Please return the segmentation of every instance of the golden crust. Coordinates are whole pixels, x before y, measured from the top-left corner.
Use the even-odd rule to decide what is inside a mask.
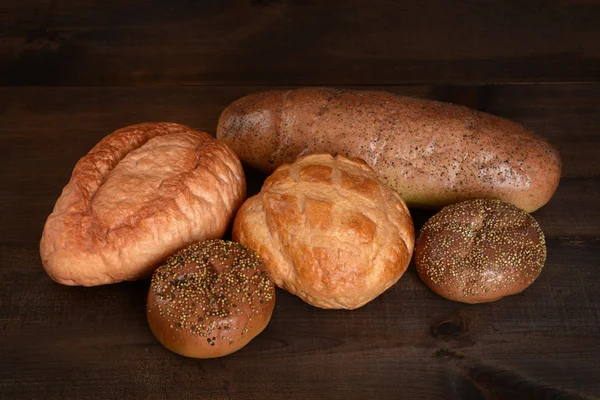
[[[57,282],[68,285],[92,286],[149,277],[154,269],[168,256],[180,248],[196,241],[221,237],[245,196],[245,178],[239,159],[227,146],[202,132],[175,123],[145,123],[120,129],[102,139],[75,167],[71,179],[64,189],[45,225],[40,245],[42,263],[48,274]]]
[[[295,163],[282,165],[266,180],[261,192],[244,203],[236,216],[233,232],[234,239],[254,250],[263,258],[276,284],[316,307],[354,309],[366,304],[399,280],[409,264],[414,244],[414,227],[408,210],[402,199],[377,178],[372,169],[361,160],[323,154],[300,157]]]

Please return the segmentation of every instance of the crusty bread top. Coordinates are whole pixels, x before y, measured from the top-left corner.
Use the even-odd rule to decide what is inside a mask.
[[[221,236],[245,195],[245,180],[239,160],[229,148],[206,134],[181,125],[170,123],[146,123],[120,129],[102,139],[75,167],[70,181],[64,189],[45,225],[40,246],[43,265],[50,276],[59,283],[90,286],[147,277],[163,259],[181,247],[196,241]]]
[[[546,141],[521,125],[499,117],[452,104],[391,94],[387,92],[343,90],[327,88],[303,88],[298,90],[272,91],[252,94],[235,101],[224,110],[219,120],[217,137],[226,141],[244,162],[266,171],[272,171],[281,164],[292,162],[299,155],[323,152],[361,158],[365,160],[389,186],[399,193],[409,206],[437,208],[463,200],[477,198],[497,198],[510,202],[530,213],[547,203],[557,188],[560,179],[561,163],[557,150]]]
[[[362,160],[320,154],[299,158],[295,163],[282,165],[267,179],[260,193],[245,202],[236,216],[233,233],[234,239],[255,250],[265,259],[265,263],[277,285],[299,296],[310,304],[325,308],[357,308],[375,298],[398,280],[409,264],[414,244],[414,228],[408,209],[400,197],[377,178],[372,169]]]

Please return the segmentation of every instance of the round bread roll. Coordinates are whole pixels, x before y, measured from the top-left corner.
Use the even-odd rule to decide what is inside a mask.
[[[379,180],[373,170],[363,160],[325,154],[316,154],[299,158],[295,163],[282,165],[266,180],[259,194],[247,200],[240,209],[234,222],[233,239],[255,250],[263,258],[276,284],[312,305],[323,308],[355,309],[372,300],[398,281],[408,266],[414,246],[414,227],[408,210],[401,197]]]
[[[275,288],[261,258],[254,252],[237,243],[219,240],[212,240],[191,245],[170,257],[154,272],[147,302],[147,317],[151,330],[160,343],[173,352],[193,358],[211,358],[223,356],[234,352],[246,345],[266,327],[270,320],[275,305]]]
[[[535,219],[524,211],[504,201],[479,199],[461,202],[444,208],[425,223],[420,233],[415,252],[415,262],[419,276],[430,289],[447,299],[467,303],[478,303],[495,301],[505,296],[519,293],[532,284],[540,274],[546,258],[546,251],[544,234]]]
[[[166,257],[182,247],[200,240],[222,237],[244,199],[246,188],[244,173],[239,159],[226,145],[199,131],[175,123],[145,123],[120,129],[102,139],[75,167],[71,179],[64,189],[45,225],[40,244],[40,251],[43,265],[50,277],[61,284],[91,286],[149,277],[153,271]]]

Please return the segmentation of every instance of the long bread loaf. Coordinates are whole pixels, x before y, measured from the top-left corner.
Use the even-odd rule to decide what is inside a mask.
[[[217,137],[226,141],[242,160],[253,167],[270,172],[283,163],[294,161],[297,155],[324,152],[362,158],[376,170],[386,183],[400,194],[409,206],[436,208],[459,201],[476,198],[496,198],[510,202],[530,213],[547,203],[557,188],[562,164],[557,150],[545,140],[518,124],[489,114],[450,104],[395,95],[383,92],[342,90],[325,88],[305,88],[295,90],[263,92],[249,95],[234,102],[223,111],[218,124]]]

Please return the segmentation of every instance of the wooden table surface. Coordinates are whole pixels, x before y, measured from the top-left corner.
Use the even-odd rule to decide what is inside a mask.
[[[382,1],[200,0],[153,1],[147,0],[62,1],[5,0],[0,3],[0,387],[0,399],[242,399],[558,399],[599,398],[600,387],[600,2],[591,0],[529,1],[463,0]],[[558,146],[564,162],[560,187],[549,204],[533,214],[547,235],[548,259],[541,277],[527,291],[491,304],[467,305],[448,301],[432,293],[420,281],[412,265],[397,285],[355,312],[316,309],[280,289],[272,321],[265,331],[241,351],[222,359],[196,360],[179,357],[157,344],[145,321],[146,281],[88,288],[60,286],[49,279],[42,268],[38,248],[43,224],[77,160],[105,135],[122,126],[144,121],[177,121],[214,134],[218,116],[226,105],[242,95],[274,86],[291,87],[308,85],[348,86],[378,89],[463,104],[520,122]],[[432,213],[412,209],[417,230]],[[248,170],[251,192],[259,190],[262,176]]]

